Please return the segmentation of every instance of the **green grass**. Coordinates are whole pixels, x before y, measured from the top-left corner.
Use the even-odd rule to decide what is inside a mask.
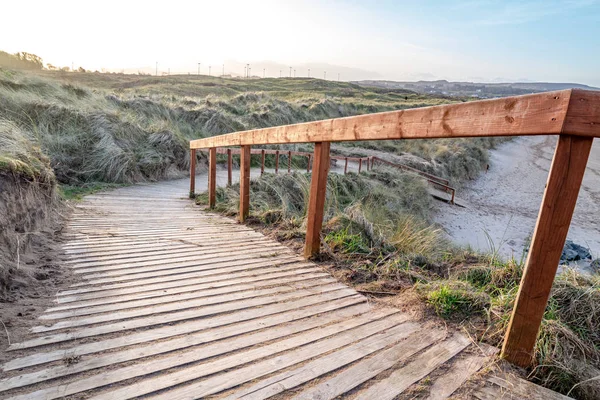
[[[80,201],[84,196],[95,193],[125,186],[124,184],[118,184],[102,182],[91,182],[78,185],[59,185],[59,193],[63,199],[68,200],[73,200]]]

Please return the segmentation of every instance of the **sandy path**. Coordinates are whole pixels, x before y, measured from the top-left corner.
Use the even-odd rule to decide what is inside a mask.
[[[502,145],[490,153],[490,170],[458,192],[458,196],[469,204],[469,208],[462,208],[441,204],[435,216],[435,221],[443,227],[457,244],[468,245],[475,249],[488,251],[495,247],[501,255],[508,257],[513,256],[518,259],[522,256],[523,249],[534,228],[557,138],[553,137],[523,137]],[[592,151],[572,223],[569,231],[568,238],[591,249],[594,258],[600,257],[600,140],[596,139]],[[486,233],[490,236],[494,246],[490,246]]]

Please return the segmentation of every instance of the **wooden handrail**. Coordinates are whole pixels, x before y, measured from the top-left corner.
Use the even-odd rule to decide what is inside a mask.
[[[600,111],[600,92],[588,91],[576,89],[558,91],[504,98],[386,112],[238,132],[190,141],[191,149],[263,144],[273,144],[373,140],[508,136],[568,134],[580,136],[600,137],[600,121],[596,118]]]
[[[519,289],[503,345],[502,356],[511,362],[521,366],[530,365],[533,355],[533,349],[559,263],[593,140],[600,135],[600,92],[571,89],[546,93],[395,111],[238,132],[191,141],[190,194],[194,194],[194,178],[196,149],[211,149],[209,171],[214,183],[215,150],[219,147],[241,146],[240,222],[248,216],[251,145],[262,145],[298,143],[315,143],[314,153],[303,153],[308,159],[308,170],[314,161],[308,209],[305,257],[311,257],[319,252],[329,159],[330,142],[349,141],[544,135],[560,135]],[[367,158],[357,158],[360,173],[364,159],[369,169],[374,160]],[[278,150],[256,150],[263,154],[277,154]],[[214,193],[209,193],[209,204],[213,205]],[[345,173],[347,169],[348,157],[336,157],[345,160]],[[214,184],[210,184],[209,189],[214,192]]]

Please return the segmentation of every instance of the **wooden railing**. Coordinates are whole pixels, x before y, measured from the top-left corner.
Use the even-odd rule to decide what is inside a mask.
[[[330,142],[372,140],[390,140],[534,135],[560,135],[554,156],[521,282],[503,345],[502,355],[511,362],[523,366],[530,364],[536,339],[561,256],[594,137],[600,137],[600,92],[574,89],[530,95],[396,111],[239,132],[191,141],[192,168],[195,167],[196,149],[209,149],[209,182],[210,206],[215,205],[216,169],[216,147],[241,146],[240,187],[240,221],[244,221],[248,214],[249,204],[250,164],[251,145],[302,143],[314,142],[313,169],[308,207],[306,241],[304,255],[309,258],[319,251],[329,160]]]

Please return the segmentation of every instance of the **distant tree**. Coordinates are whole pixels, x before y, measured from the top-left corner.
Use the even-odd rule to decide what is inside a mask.
[[[83,67],[79,67],[77,71],[81,73],[83,73],[87,72]]]
[[[47,64],[46,68],[49,70],[54,71],[54,70],[58,70],[59,69],[55,66],[51,64]]]
[[[69,72],[70,70],[71,69],[67,66],[60,68],[60,71],[65,72]]]
[[[43,62],[42,58],[34,54],[25,52],[21,52],[14,54],[10,54],[4,51],[0,51],[0,66],[2,66],[15,69],[39,70],[43,69]]]

